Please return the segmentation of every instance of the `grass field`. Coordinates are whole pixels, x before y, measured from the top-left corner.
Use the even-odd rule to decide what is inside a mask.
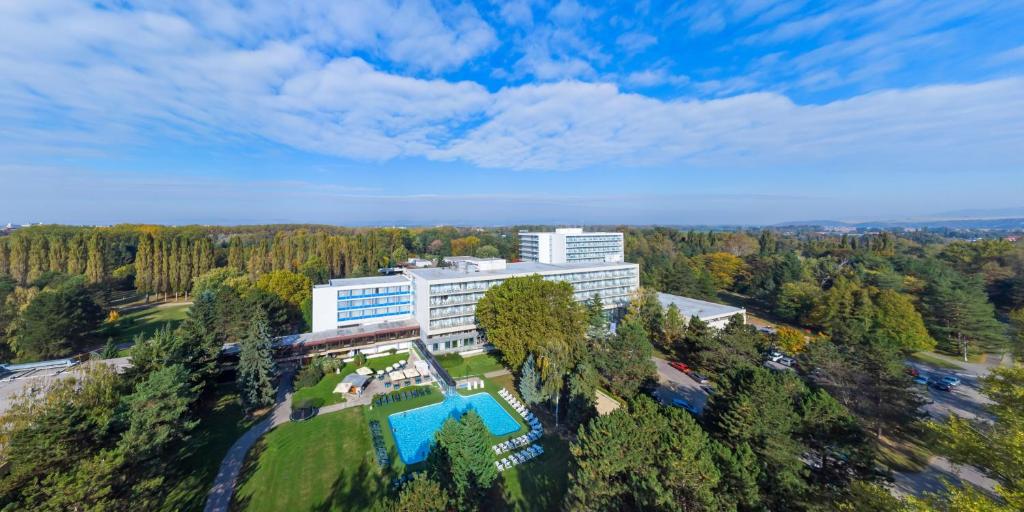
[[[377,510],[382,500],[392,492],[387,488],[392,479],[406,472],[424,469],[424,463],[406,467],[399,458],[386,418],[393,413],[443,401],[442,393],[434,386],[431,394],[377,407],[359,407],[317,417],[307,422],[285,424],[271,431],[251,452],[243,472],[233,509],[255,511],[294,510],[347,510],[354,511]],[[567,485],[568,443],[558,438],[547,436],[540,440],[546,451],[539,459],[503,473],[485,504],[486,510],[519,510],[528,511],[559,510]],[[374,461],[368,425],[369,420],[379,420],[393,466],[383,472]],[[485,379],[485,390],[494,394],[500,387],[511,387],[511,375],[492,380]],[[494,442],[524,433],[527,428],[524,424],[518,433],[494,438]],[[495,397],[504,407],[508,405],[499,397]],[[509,412],[519,419],[518,414],[509,408]],[[481,390],[467,391],[463,394],[477,393]]]
[[[385,495],[390,479],[380,471],[372,457],[370,435],[362,407],[316,417],[306,422],[284,424],[269,432],[252,450],[241,475],[233,509],[253,511],[361,511],[374,510]]]
[[[358,368],[352,363],[348,363],[341,369],[340,373],[330,373],[324,376],[319,383],[313,386],[298,389],[294,394],[292,400],[293,408],[298,408],[310,402],[314,407],[320,407],[346,401],[342,394],[337,394],[333,392],[338,383],[346,376],[354,372]],[[405,353],[396,354],[368,360],[367,366],[375,371],[383,369],[403,359],[408,359],[409,355]]]
[[[169,476],[163,491],[167,495],[166,511],[198,511],[203,509],[208,490],[218,470],[221,460],[235,441],[258,420],[246,417],[231,383],[219,387],[215,395],[207,405],[208,409],[201,415],[202,421],[193,432],[190,444],[191,452],[186,455],[180,466],[181,474]]]
[[[119,344],[133,342],[137,335],[141,334],[146,338],[158,329],[168,324],[173,329],[186,318],[190,303],[180,303],[163,306],[155,306],[133,311],[122,316],[118,321],[114,341]]]
[[[443,357],[439,358],[439,362],[449,373],[454,378],[458,379],[469,376],[481,376],[486,373],[503,369],[505,368],[500,361],[494,356],[490,354],[480,354],[463,358],[461,361],[449,359]]]

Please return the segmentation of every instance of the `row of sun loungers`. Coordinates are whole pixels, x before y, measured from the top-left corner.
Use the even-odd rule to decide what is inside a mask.
[[[492,446],[492,448],[497,455],[529,444],[541,438],[542,432],[538,430],[532,430],[530,433],[501,443],[497,445]]]
[[[515,453],[495,462],[496,467],[500,471],[504,471],[524,462],[528,461],[542,454],[544,450],[540,445],[534,444],[526,449]]]
[[[398,402],[404,399],[408,399],[431,394],[430,388],[418,389],[410,391],[395,392],[382,395],[374,400],[373,402],[375,406],[380,406],[395,402]]]
[[[387,468],[391,463],[386,451],[380,424],[378,421],[374,420],[369,422],[369,426],[371,431],[374,448],[378,465],[382,468]]]
[[[525,405],[521,402],[510,392],[506,389],[503,388],[499,390],[499,394],[530,424],[533,431],[542,431],[542,427],[538,419],[527,409]]]

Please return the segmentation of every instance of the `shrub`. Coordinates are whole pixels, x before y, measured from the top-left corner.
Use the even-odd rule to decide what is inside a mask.
[[[367,360],[367,356],[363,353],[359,353],[354,357],[354,361],[353,361],[356,366],[359,367],[365,366]]]
[[[448,354],[444,354],[436,357],[436,358],[442,365],[449,366],[455,366],[463,363],[464,359],[460,354],[456,353],[452,353]]]
[[[317,385],[324,376],[324,371],[321,365],[318,362],[314,361],[300,370],[295,379],[294,386],[297,389]]]

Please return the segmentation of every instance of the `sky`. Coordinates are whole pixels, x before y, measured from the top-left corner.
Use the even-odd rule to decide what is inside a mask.
[[[761,0],[586,2],[581,0],[484,2],[422,1],[97,1],[35,0],[0,2],[0,222],[92,224],[131,222],[174,224],[320,223],[342,225],[669,224],[764,224],[811,219],[874,220],[911,218],[949,211],[1004,211],[1024,204],[1024,0],[835,1]]]

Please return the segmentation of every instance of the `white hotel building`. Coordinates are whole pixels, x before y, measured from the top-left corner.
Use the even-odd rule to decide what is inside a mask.
[[[639,265],[629,263],[551,264],[532,262],[508,263],[503,258],[484,259],[469,257],[445,258],[451,266],[436,268],[408,268],[400,275],[332,280],[327,284],[313,286],[312,333],[286,338],[286,344],[331,346],[328,350],[346,351],[359,346],[362,351],[373,352],[408,348],[410,342],[418,338],[434,353],[482,349],[483,341],[475,321],[475,306],[488,289],[510,278],[537,274],[548,280],[569,282],[574,287],[576,301],[589,301],[595,294],[601,297],[606,309],[612,310],[626,306],[639,285]]]
[[[283,337],[284,357],[299,359],[315,354],[350,354],[355,350],[369,354],[408,349],[418,340],[432,353],[475,351],[482,349],[485,342],[476,324],[476,304],[489,289],[513,277],[539,275],[548,280],[569,282],[573,287],[576,301],[585,302],[598,295],[608,311],[625,307],[639,287],[639,268],[638,264],[622,262],[622,233],[584,233],[576,228],[554,233],[522,233],[524,249],[536,244],[535,261],[509,263],[500,258],[449,257],[445,267],[409,266],[399,275],[338,279],[314,287],[312,301],[312,333]],[[745,312],[737,308],[661,294],[662,303],[675,302],[687,319],[692,315],[721,322],[732,314]]]
[[[580,228],[561,228],[551,232],[519,232],[520,244],[519,251],[521,260],[550,264],[579,263],[624,262],[624,238],[622,233],[614,232],[585,232]]]

